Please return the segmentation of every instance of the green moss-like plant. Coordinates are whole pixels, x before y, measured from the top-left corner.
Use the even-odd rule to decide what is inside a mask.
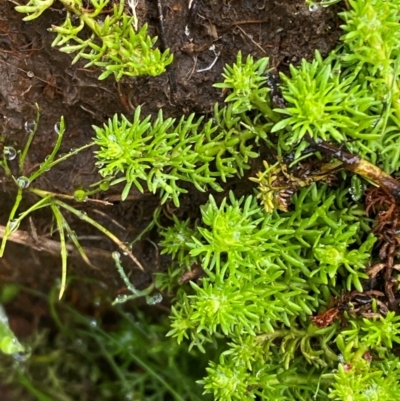
[[[343,146],[390,173],[399,170],[398,121],[398,61],[397,36],[400,32],[400,2],[350,0],[351,10],[341,14],[345,22],[343,45],[324,60],[318,52],[313,62],[303,61],[299,67],[291,66],[291,76],[282,75],[282,92],[288,107],[272,110],[258,104],[259,98],[268,103],[269,94],[260,65],[268,66],[262,61],[243,63],[240,56],[235,66],[225,68],[224,83],[217,86],[231,91],[226,100],[238,114],[245,112],[258,115],[257,121],[274,122],[267,136],[267,145],[278,162],[256,180],[265,194],[259,198],[268,204],[263,212],[252,197],[237,199],[232,193],[219,204],[212,196],[202,210],[202,219],[196,222],[175,222],[175,227],[163,231],[163,252],[171,254],[174,259],[169,278],[158,278],[160,287],[171,291],[171,285],[179,286],[173,307],[171,335],[179,341],[189,340],[189,347],[202,347],[221,335],[226,338],[229,347],[221,352],[219,363],[211,362],[203,382],[206,393],[213,393],[215,400],[321,400],[332,399],[340,401],[391,400],[399,398],[400,388],[398,384],[400,360],[393,352],[399,337],[399,316],[384,310],[371,298],[369,318],[361,317],[351,296],[364,292],[367,267],[372,263],[375,236],[371,233],[372,222],[366,217],[361,188],[366,183],[344,171],[339,172],[342,183],[337,185],[332,177],[346,164],[337,152],[338,161],[318,173],[319,164],[311,157],[324,158],[315,144],[327,143],[331,146]],[[202,273],[201,278],[184,285],[176,277],[183,277],[199,266]],[[291,152],[295,155],[290,168],[284,165],[283,158]],[[247,80],[240,78],[251,71],[255,76]],[[333,299],[345,309],[332,307]],[[310,163],[305,175],[302,163]],[[344,326],[338,315],[350,326]],[[342,293],[353,294],[344,299]],[[272,211],[279,207],[283,212]],[[320,182],[327,181],[332,187]]]
[[[269,160],[254,180],[259,186],[257,193],[239,197],[232,192],[223,196],[210,196],[197,221],[181,221],[173,215],[173,226],[161,229],[162,251],[173,259],[167,273],[158,274],[156,284],[160,290],[174,295],[169,336],[188,343],[189,349],[207,353],[209,345],[218,345],[219,359],[210,361],[206,377],[199,383],[218,401],[245,400],[334,400],[339,401],[394,400],[399,397],[400,360],[395,351],[400,333],[399,316],[389,310],[393,303],[380,301],[380,292],[363,294],[368,285],[368,266],[386,259],[378,250],[385,236],[376,239],[374,221],[367,217],[363,187],[381,184],[394,209],[399,196],[394,178],[388,176],[400,169],[399,132],[400,128],[398,79],[399,71],[400,0],[349,0],[350,9],[342,13],[344,33],[341,44],[325,61],[317,51],[313,62],[303,60],[299,67],[291,66],[290,76],[281,75],[281,88],[286,107],[274,109],[268,79],[268,58],[256,60],[239,54],[235,65],[224,68],[224,82],[215,85],[228,93],[225,107],[216,106],[212,117],[207,120],[191,115],[176,121],[159,114],[157,118],[143,117],[138,107],[132,119],[116,116],[103,127],[95,127],[99,172],[111,184],[126,183],[121,198],[126,199],[132,186],[160,193],[162,204],[171,200],[178,207],[187,187],[181,186],[183,181],[200,191],[213,190],[222,192],[227,178],[242,177],[253,159],[259,158],[261,144]],[[147,290],[139,291],[129,282],[118,259],[117,267],[133,297],[148,295]],[[370,169],[366,175],[356,165]],[[384,186],[384,180],[389,180],[393,186]],[[392,233],[396,247],[396,233]],[[395,281],[395,276],[384,279]]]
[[[61,51],[67,53],[78,53],[71,63],[75,63],[81,58],[89,61],[84,67],[97,66],[104,70],[98,78],[103,79],[113,74],[118,82],[123,76],[131,76],[148,75],[155,76],[161,74],[172,61],[172,56],[167,49],[163,53],[154,48],[157,38],[148,36],[146,23],[139,30],[137,16],[133,8],[131,17],[124,12],[125,0],[120,0],[118,5],[112,5],[112,13],[104,18],[100,17],[106,7],[111,5],[109,0],[90,0],[90,5],[94,8],[88,11],[81,0],[59,0],[67,10],[66,18],[63,24],[59,26],[52,26],[49,30],[57,35],[51,46],[59,46]],[[29,0],[28,4],[15,7],[16,11],[26,14],[25,21],[29,21],[39,17],[45,10],[52,6],[55,0]],[[91,35],[87,39],[82,33],[85,27],[91,31]],[[78,16],[78,24],[72,22]]]

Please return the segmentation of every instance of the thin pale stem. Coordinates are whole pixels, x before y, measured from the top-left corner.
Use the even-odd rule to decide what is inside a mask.
[[[6,244],[8,238],[12,232],[13,231],[11,226],[14,224],[14,218],[20,204],[22,200],[22,189],[18,188],[17,196],[16,197],[13,208],[12,209],[9,216],[4,236],[2,240],[0,251],[0,257],[2,257],[4,253]],[[18,228],[17,226],[14,227]]]
[[[71,206],[59,200],[55,200],[56,204],[72,213],[82,220],[86,222],[96,228],[101,232],[111,239],[122,251],[122,252],[127,254],[135,263],[143,272],[144,270],[143,266],[133,254],[126,244],[119,239],[107,229],[83,212],[78,210]]]

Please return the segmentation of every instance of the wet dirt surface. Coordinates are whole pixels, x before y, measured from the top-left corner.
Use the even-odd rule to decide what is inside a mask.
[[[51,46],[54,35],[46,30],[52,25],[60,23],[65,12],[58,4],[35,21],[24,22],[21,15],[14,10],[14,4],[8,1],[0,2],[0,132],[1,146],[11,146],[21,150],[28,136],[23,126],[35,117],[35,102],[39,105],[41,112],[40,124],[25,165],[25,173],[36,168],[52,150],[56,139],[54,127],[62,114],[65,118],[67,128],[60,154],[88,143],[93,135],[92,124],[100,125],[117,112],[131,117],[135,108],[141,104],[143,115],[156,113],[162,107],[165,117],[176,117],[194,112],[201,114],[210,112],[215,102],[222,102],[221,91],[213,88],[212,84],[220,81],[224,64],[233,63],[239,50],[246,56],[250,54],[257,58],[268,56],[275,72],[287,72],[289,63],[299,63],[302,58],[311,59],[317,48],[324,56],[334,47],[340,35],[338,12],[337,7],[321,8],[311,12],[304,0],[245,0],[239,1],[194,0],[190,11],[186,0],[162,0],[167,44],[175,58],[167,73],[153,78],[122,79],[118,84],[111,78],[98,82],[99,70],[83,68],[84,62],[71,66],[72,55],[63,54]],[[132,190],[128,200],[122,203],[117,200],[121,188],[114,188],[109,193],[100,197],[114,197],[113,205],[107,206],[87,202],[73,205],[86,212],[125,241],[131,241],[150,221],[154,210],[158,205],[157,197]],[[5,258],[0,259],[0,283],[16,282],[46,293],[60,276],[60,259],[44,251],[38,252],[29,247],[8,242]],[[76,188],[86,188],[99,179],[95,167],[91,148],[52,169],[36,182],[36,187],[57,193],[71,195]],[[78,257],[70,257],[69,274],[99,279],[105,283],[112,296],[122,284],[111,258],[101,257],[94,261],[95,269],[89,267]],[[157,232],[153,230],[146,238],[135,245],[133,251],[149,273],[161,267],[164,262],[156,255]],[[86,236],[81,245],[112,252],[115,246],[81,221],[68,215],[71,226],[80,237]],[[52,215],[44,210],[32,214],[32,224],[27,221],[19,228],[31,233],[33,226],[38,235],[58,240],[57,234],[51,235]],[[157,1],[141,1],[136,9],[141,23],[149,23],[151,35],[160,35]],[[198,193],[188,186],[189,193],[183,197],[181,209],[173,211],[180,216],[196,216],[209,195]],[[0,224],[5,226],[16,192],[13,183],[5,179],[1,170]],[[151,274],[135,271],[131,278],[139,287],[149,282]],[[35,200],[32,194],[22,203],[21,210],[30,206]],[[241,191],[252,190],[247,180]],[[11,163],[11,169],[16,169],[16,164]],[[227,186],[237,186],[237,181]]]

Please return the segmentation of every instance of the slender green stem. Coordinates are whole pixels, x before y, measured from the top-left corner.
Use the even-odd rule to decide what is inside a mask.
[[[136,264],[140,269],[144,271],[144,268],[138,260],[127,246],[127,245],[120,240],[113,234],[99,223],[92,219],[85,213],[76,209],[73,207],[59,200],[55,200],[55,203],[61,207],[69,211],[75,215],[82,220],[88,223],[96,228],[101,232],[107,236],[125,253],[130,256],[130,257]]]
[[[57,206],[51,203],[50,207],[53,212],[57,225],[59,233],[60,239],[61,254],[62,264],[62,270],[61,283],[59,295],[59,301],[62,297],[66,287],[67,269],[67,253],[65,236],[64,225],[64,218]]]
[[[13,230],[11,226],[14,224],[14,218],[20,204],[22,200],[22,194],[23,190],[19,187],[18,190],[14,205],[9,215],[8,221],[6,226],[4,235],[2,241],[0,251],[0,257],[4,256],[5,247],[8,239]]]
[[[114,359],[105,348],[103,339],[102,338],[98,338],[98,336],[94,336],[95,339],[105,358],[108,362],[116,375],[119,379],[123,386],[125,391],[129,391],[130,386],[125,377],[125,376]]]
[[[96,269],[96,268],[90,261],[88,257],[80,243],[76,234],[71,228],[68,223],[65,219],[63,219],[65,228],[69,237],[72,241],[78,251],[80,255],[87,265],[92,267],[92,268]]]
[[[26,388],[26,390],[38,400],[41,401],[54,401],[54,399],[48,396],[36,388],[30,381],[25,374],[21,373],[18,376],[19,383]]]
[[[113,254],[113,258],[116,264],[117,269],[122,279],[130,292],[134,295],[138,297],[143,296],[142,291],[139,290],[135,288],[126,275],[122,265],[120,261],[119,256],[115,258]]]
[[[140,241],[144,234],[145,234],[151,230],[152,230],[155,225],[160,226],[159,219],[160,214],[162,209],[161,207],[157,207],[153,213],[153,217],[150,223],[128,244],[131,248],[136,242]]]
[[[266,102],[255,97],[251,98],[251,103],[259,110],[265,115],[273,122],[276,123],[280,121],[281,117],[276,113],[272,110]]]
[[[133,353],[132,352],[131,356],[134,361],[140,366],[144,369],[152,376],[157,380],[174,396],[177,401],[185,401],[183,397],[179,394],[170,386],[166,380],[165,380],[154,370],[140,358]]]
[[[0,166],[2,166],[3,167],[5,171],[5,175],[9,177],[10,176],[12,175],[11,171],[8,165],[7,160],[6,158],[2,158],[4,159],[0,161]]]
[[[93,143],[89,143],[71,151],[68,153],[55,160],[51,160],[51,156],[47,161],[43,162],[39,169],[35,172],[29,177],[30,182],[32,182],[45,172],[49,170],[56,165],[72,156],[73,156],[84,150],[89,148],[93,146],[95,144]],[[52,155],[56,153],[53,149]]]
[[[37,103],[35,104],[37,112],[36,113],[36,117],[34,122],[34,126],[29,134],[28,139],[26,143],[22,153],[19,159],[19,173],[22,174],[23,170],[24,163],[31,144],[36,133],[39,125],[40,115],[40,110],[38,105]]]
[[[26,217],[31,213],[41,208],[49,206],[51,204],[53,196],[51,195],[47,195],[39,201],[22,213],[21,213],[17,219],[14,219],[15,224],[18,225],[22,222],[22,220]]]
[[[329,384],[333,381],[329,378],[322,377],[319,375],[303,375],[294,373],[294,374],[280,378],[268,379],[266,383],[263,383],[263,386],[267,387],[273,387],[283,383],[291,387],[298,385],[305,385],[310,386],[310,384],[314,384],[316,386],[320,383],[325,384]]]

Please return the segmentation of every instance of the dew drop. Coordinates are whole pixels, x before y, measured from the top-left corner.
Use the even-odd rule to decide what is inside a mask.
[[[60,125],[58,121],[54,126],[54,129],[55,133],[59,135],[60,133]]]
[[[128,300],[128,296],[126,295],[118,295],[115,299],[113,303],[113,304],[122,303],[126,302]]]
[[[3,153],[7,160],[14,160],[17,154],[17,152],[14,147],[9,146],[5,146],[3,150]]]
[[[89,325],[93,328],[97,327],[98,325],[98,321],[97,323],[96,319],[90,319]]]
[[[348,190],[350,194],[352,199],[355,201],[359,201],[362,197],[364,193],[365,189],[365,187],[362,182],[358,177],[354,175],[351,180],[351,185],[349,189]]]
[[[31,354],[32,353],[28,351],[26,352],[17,352],[12,355],[15,361],[20,363],[24,363],[25,362],[30,358]]]
[[[314,5],[310,5],[309,10],[310,12],[314,12],[318,11],[319,7],[317,4],[312,4]]]
[[[26,177],[25,176],[21,176],[16,179],[16,182],[19,188],[23,189],[28,188],[30,184],[30,180]]]
[[[43,168],[47,166],[45,165],[47,164],[44,163],[40,164],[40,168],[43,169]],[[50,169],[51,168],[46,168],[45,171],[49,171]]]
[[[26,73],[29,78],[33,78],[35,76],[34,72],[30,71],[29,71]]]
[[[19,228],[20,222],[18,220],[12,219],[14,220],[10,220],[9,225],[9,229],[11,233],[15,231]]]
[[[29,120],[31,121],[26,121],[24,125],[24,128],[26,132],[30,134],[34,131],[35,127],[35,121],[33,120]]]
[[[82,348],[83,344],[84,346],[84,342],[81,338],[77,338],[74,342],[74,345],[78,348]]]
[[[118,251],[114,251],[112,254],[112,258],[117,261],[120,261],[120,256],[121,256],[119,252]]]
[[[148,305],[154,305],[160,303],[162,301],[163,297],[161,294],[162,293],[157,293],[151,296],[146,296],[146,301]]]

